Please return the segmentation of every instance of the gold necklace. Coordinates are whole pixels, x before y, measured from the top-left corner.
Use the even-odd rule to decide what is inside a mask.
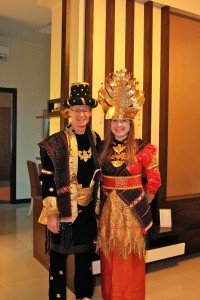
[[[124,163],[125,159],[125,154],[124,149],[125,151],[126,145],[124,144],[116,144],[114,141],[113,146],[114,153],[111,156],[111,162],[114,167],[119,167]]]

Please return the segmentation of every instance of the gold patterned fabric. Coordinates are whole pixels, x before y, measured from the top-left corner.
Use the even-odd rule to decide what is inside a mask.
[[[59,214],[57,203],[57,198],[53,196],[50,196],[43,199],[43,208],[40,215],[38,222],[41,224],[46,225],[47,223],[47,218],[49,215],[58,214]]]
[[[132,213],[129,207],[120,199],[115,190],[110,193],[107,199],[102,211],[101,217],[98,230],[97,247],[97,252],[100,248],[107,258],[115,249],[126,261],[133,251],[140,259],[144,258],[145,252],[145,240],[142,234],[142,230],[138,222]]]

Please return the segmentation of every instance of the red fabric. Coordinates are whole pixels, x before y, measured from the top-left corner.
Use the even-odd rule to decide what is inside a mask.
[[[154,196],[161,184],[160,171],[159,173],[158,167],[148,169],[149,165],[151,165],[154,156],[156,152],[156,149],[154,145],[148,144],[144,149],[137,154],[137,159],[138,161],[133,165],[129,164],[127,167],[128,171],[134,176],[142,173],[142,169],[144,168],[145,175],[147,180],[147,182],[144,187],[145,191],[146,191]]]
[[[102,186],[106,188],[110,188],[115,189],[113,188],[118,188],[122,189],[130,187],[131,188],[138,187],[142,187],[142,183],[141,176],[139,175],[134,177],[116,176],[107,176],[103,175],[102,178],[103,178],[102,182]]]
[[[107,259],[102,252],[100,252],[101,262],[101,282],[102,296],[104,300],[145,300],[145,261],[138,258],[138,256],[133,253],[128,259],[127,261],[124,261],[122,257],[116,252],[113,252]]]

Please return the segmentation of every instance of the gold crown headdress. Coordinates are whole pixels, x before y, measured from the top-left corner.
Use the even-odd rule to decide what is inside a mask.
[[[144,96],[144,92],[137,89],[138,83],[126,69],[122,69],[110,74],[106,77],[105,81],[98,93],[98,99],[103,109],[106,119],[133,119],[141,108],[145,100]]]

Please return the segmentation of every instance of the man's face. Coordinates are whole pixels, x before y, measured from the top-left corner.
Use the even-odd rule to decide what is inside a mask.
[[[90,106],[86,105],[73,105],[75,106],[71,106],[68,111],[68,115],[70,116],[72,120],[72,124],[76,133],[80,133],[80,134],[84,132],[87,124],[89,123],[89,121],[91,114],[91,110]]]

